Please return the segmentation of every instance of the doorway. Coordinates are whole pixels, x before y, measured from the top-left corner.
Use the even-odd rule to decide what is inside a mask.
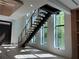
[[[11,34],[12,22],[8,21],[4,21],[0,20],[0,44],[10,44],[11,42]]]

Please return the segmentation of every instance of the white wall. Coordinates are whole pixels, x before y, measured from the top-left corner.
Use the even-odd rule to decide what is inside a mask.
[[[57,49],[54,49],[53,46],[53,42],[52,44],[53,40],[53,31],[54,33],[53,29],[53,25],[51,21],[52,18],[49,19],[49,20],[48,29],[49,27],[48,32],[48,40],[47,49],[45,50],[47,50],[53,53],[61,55],[68,57],[71,57],[72,56],[71,52],[72,54],[71,43],[71,16],[70,18],[71,14],[70,16],[70,10],[67,8],[66,8],[60,4],[58,4],[57,5],[55,3],[57,3],[56,1],[54,4],[55,4],[55,6],[59,5],[58,6],[59,8],[58,9],[62,8],[66,13],[65,16],[65,50],[61,50],[61,51]],[[17,20],[13,21],[12,32],[12,38],[11,43],[17,43],[18,41],[18,37],[22,30],[25,24],[25,20],[22,16],[22,18],[20,18]],[[38,47],[42,49],[46,49],[44,48],[46,47],[42,47],[37,45],[35,46]],[[52,0],[51,3],[50,1],[51,5],[53,5]]]
[[[64,38],[65,42],[65,50],[61,50],[56,48],[54,48],[54,26],[52,25],[54,25],[53,21],[53,17],[50,17],[48,23],[48,38],[47,43],[48,41],[47,47],[43,47],[45,46],[42,47],[41,45],[37,44],[32,45],[34,44],[31,45],[33,46],[40,49],[46,50],[55,54],[56,54],[66,57],[71,58],[72,56],[72,47],[71,43],[72,45],[71,41],[72,43],[71,38],[71,15],[70,15],[66,13],[65,14],[65,18],[64,16],[65,20],[65,29],[64,27],[65,31],[65,40]]]
[[[65,14],[65,49],[66,47],[65,52],[66,56],[67,56],[71,57],[72,55],[72,45],[71,32],[71,15],[67,14]]]
[[[49,30],[48,35],[49,33],[48,37],[48,41],[49,39],[48,44],[49,42],[48,46],[48,50],[56,54],[57,54],[67,57],[72,57],[72,50],[71,46],[72,48],[71,44],[72,40],[71,42],[71,15],[65,13],[65,50],[61,50],[56,48],[54,48],[54,43],[51,42],[55,42],[52,40],[54,39],[53,32],[54,34],[53,29],[53,24],[51,24],[52,20],[51,22],[52,18],[50,20],[48,26],[49,24]]]
[[[18,38],[21,32],[25,25],[26,21],[25,16],[23,16],[17,20],[13,20],[12,23],[12,32],[11,43],[16,44],[18,43]]]
[[[68,14],[70,14],[70,8],[69,8],[65,5],[60,2],[61,1],[55,0],[48,0],[48,4],[60,10],[62,10]]]
[[[15,19],[13,20],[12,21],[12,32],[11,43],[15,43],[14,44],[16,43],[17,45],[18,41],[18,37],[20,34],[25,25],[25,18],[24,20],[25,17],[24,16],[28,13],[36,9],[37,8],[38,8],[43,5],[46,4],[47,0],[42,1],[44,0],[38,0],[40,1],[34,0],[35,1],[32,0],[28,1],[30,0],[25,1],[27,0],[23,0],[24,4],[23,6],[22,6],[13,13],[9,18]],[[33,7],[30,6],[32,3]],[[36,3],[35,4],[35,2],[36,2]]]
[[[64,5],[60,3],[59,3],[59,1],[56,1],[56,0],[49,0],[48,4],[50,4],[52,6],[61,10],[65,12],[65,50],[59,50],[54,48],[54,46],[52,42],[54,41],[54,34],[53,33],[55,32],[53,31],[53,22],[51,20],[53,20],[53,18],[49,18],[49,22],[48,22],[48,44],[47,44],[47,47],[46,47],[47,49],[45,49],[45,47],[41,47],[41,46],[39,46],[36,44],[36,45],[34,45],[35,46],[44,50],[47,50],[49,51],[56,54],[55,54],[62,55],[63,56],[71,58],[72,57],[72,45],[71,45],[72,43],[71,43],[72,41],[71,41],[71,13],[70,13],[70,9]],[[33,45],[33,44],[32,44]]]

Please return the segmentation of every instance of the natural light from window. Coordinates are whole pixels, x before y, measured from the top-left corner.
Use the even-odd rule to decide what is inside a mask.
[[[34,54],[37,56],[41,58],[53,57],[57,57],[55,55],[49,54]]]
[[[40,51],[42,50],[34,49],[22,49],[24,50],[20,50],[20,52],[29,52],[27,51],[36,52]]]
[[[19,51],[21,52],[26,52],[31,50],[28,49],[24,49],[24,50]]]
[[[10,50],[7,50],[8,53]]]
[[[31,59],[36,58],[38,57],[36,56],[35,56],[32,54],[26,54],[22,55],[15,55],[14,57],[17,59],[18,58],[19,59],[23,58],[21,59],[26,58],[33,58]]]
[[[27,46],[24,48],[29,49],[32,47]]]
[[[54,15],[54,47],[60,49],[64,49],[65,48],[64,35],[64,12],[61,11],[60,14],[56,15]]]
[[[10,47],[6,46],[8,47],[4,47],[5,49],[9,48],[12,49],[17,47],[12,47],[8,46]]]
[[[34,58],[47,58],[58,57],[56,55],[48,54],[50,53],[47,53],[43,54],[27,54],[17,55],[13,56],[17,59],[21,59],[22,57],[22,59],[29,58],[33,59]]]
[[[0,52],[1,53],[2,53],[1,49]]]

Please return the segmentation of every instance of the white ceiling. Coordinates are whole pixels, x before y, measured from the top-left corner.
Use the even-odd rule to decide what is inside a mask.
[[[74,9],[79,7],[79,1],[79,0],[74,0],[78,5],[77,5],[71,0],[59,0],[59,1],[71,9]]]
[[[6,19],[12,20],[16,20],[20,18],[29,12],[36,9],[45,4],[46,4],[47,0],[22,0],[24,3],[25,4],[18,9],[10,16],[6,16],[0,15],[0,19],[3,20],[8,20]],[[32,5],[34,6],[29,6]]]
[[[53,6],[54,4],[58,4],[58,7],[59,7],[59,5],[61,5],[61,8],[67,9],[66,10],[70,10],[70,9],[73,9],[79,7],[79,5],[77,6],[77,5],[75,5],[71,0],[22,0],[24,2],[24,5],[22,6],[18,9],[12,15],[8,17],[8,16],[2,16],[2,15],[0,15],[0,20],[7,20],[8,19],[8,20],[16,20],[28,13],[28,12],[38,8],[41,6],[47,3],[50,1],[51,3],[49,3],[51,5]],[[52,1],[60,1],[57,3]],[[33,6],[32,7],[30,5],[32,4]],[[78,3],[79,1],[77,0]],[[53,3],[54,3],[54,4]],[[59,3],[59,4],[58,3]],[[52,4],[53,4],[53,5]]]
[[[33,10],[41,6],[46,3],[45,0],[44,1],[42,0],[22,0],[24,3],[25,4],[21,7],[9,17],[13,17],[12,18],[20,17]],[[32,7],[29,5],[34,5]],[[41,1],[42,1],[42,2],[41,3]],[[15,15],[16,15],[16,16],[15,17]]]

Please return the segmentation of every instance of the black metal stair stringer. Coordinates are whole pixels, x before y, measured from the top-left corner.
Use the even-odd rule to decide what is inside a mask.
[[[35,34],[41,27],[48,19],[51,15],[52,14],[59,14],[60,10],[59,10],[48,5],[45,5],[39,8],[40,9],[41,9],[47,12],[48,13],[44,16],[46,17],[43,17],[43,19],[44,20],[38,19],[42,21],[38,24],[40,25],[37,25],[37,26],[31,34],[30,32],[30,34],[26,39],[26,40],[21,46],[21,47],[25,47],[26,44],[29,43],[29,42]],[[39,16],[38,15],[38,17],[39,17]]]
[[[29,42],[31,39],[35,34],[41,27],[42,25],[43,27],[43,24],[47,21],[51,14],[52,13],[48,13],[46,16],[39,24],[34,30],[29,37],[28,39],[27,37],[27,39],[22,46],[23,48],[25,45],[25,44],[29,43]]]

